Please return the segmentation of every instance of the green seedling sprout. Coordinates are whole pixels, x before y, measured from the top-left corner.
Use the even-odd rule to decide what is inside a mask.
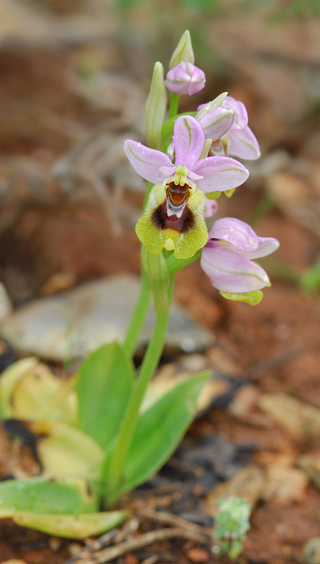
[[[246,535],[250,528],[249,520],[251,511],[251,506],[243,499],[235,497],[231,497],[224,500],[218,500],[219,510],[215,518],[214,539],[220,542],[217,548],[219,555],[227,554],[231,560],[236,560],[243,551],[243,542],[246,538]]]

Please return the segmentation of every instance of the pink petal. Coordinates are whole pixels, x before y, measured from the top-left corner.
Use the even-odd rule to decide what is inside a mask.
[[[234,120],[234,115],[233,111],[222,107],[218,107],[213,109],[206,114],[202,115],[198,120],[205,133],[206,137],[212,139],[213,142],[216,141],[226,133],[232,125]]]
[[[215,221],[213,226],[209,233],[209,239],[217,239],[225,241],[230,245],[227,247],[240,252],[244,251],[248,252],[257,250],[259,245],[259,238],[251,227],[246,223],[238,219],[230,217],[225,217]]]
[[[176,120],[174,128],[174,136],[173,140],[175,151],[175,166],[182,164],[192,171],[200,158],[205,142],[205,135],[201,126],[195,118],[191,116],[181,116]]]
[[[219,239],[223,248],[237,252],[251,260],[259,258],[270,254],[279,248],[279,243],[276,239],[269,237],[259,237],[249,225],[242,221],[235,218],[226,217],[216,220],[213,226],[209,233],[208,245],[211,245],[210,239]]]
[[[227,133],[228,141],[228,152],[232,155],[241,158],[249,160],[257,160],[260,156],[260,150],[258,142],[256,138],[251,129],[247,126],[242,129],[237,129],[232,127]]]
[[[128,159],[138,174],[148,181],[149,181],[155,184],[161,182],[166,176],[160,169],[161,167],[166,166],[172,167],[172,164],[168,156],[162,152],[145,146],[138,142],[131,140],[126,140],[124,144],[124,151]]]
[[[194,172],[203,176],[202,180],[197,181],[197,187],[205,192],[222,191],[228,190],[237,187],[245,182],[249,175],[248,170],[240,163],[232,158],[221,156],[212,156],[200,160],[194,169]]]
[[[235,115],[235,126],[241,128],[242,128],[248,125],[248,114],[245,105],[240,101],[236,100],[230,96],[226,96],[222,104],[225,107],[233,110]]]
[[[245,257],[233,251],[221,249],[218,241],[214,247],[204,247],[202,252],[201,261],[201,266],[210,279],[214,287],[220,290],[236,293],[241,292],[247,292],[261,289],[268,285],[269,279],[265,271],[259,266],[251,262]]]

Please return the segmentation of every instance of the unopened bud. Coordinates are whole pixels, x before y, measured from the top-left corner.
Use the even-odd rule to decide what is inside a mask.
[[[192,95],[198,92],[204,88],[206,79],[203,71],[191,63],[189,62],[182,62],[168,72],[165,82],[166,87],[172,92],[179,95],[187,94]]]
[[[154,68],[149,95],[146,103],[145,118],[145,128],[146,136],[149,147],[156,149],[161,149],[161,131],[165,116],[167,101],[167,94],[164,82],[164,73],[163,66],[160,62],[156,62]]]

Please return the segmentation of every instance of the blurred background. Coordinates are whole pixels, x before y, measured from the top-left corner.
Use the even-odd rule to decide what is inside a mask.
[[[250,223],[259,235],[278,237],[281,249],[263,262],[273,283],[258,307],[224,301],[196,263],[177,275],[175,299],[189,316],[212,336],[205,351],[194,356],[189,366],[195,370],[208,365],[225,378],[233,378],[241,383],[232,387],[233,393],[196,428],[195,434],[216,434],[235,444],[255,444],[254,461],[285,488],[279,492],[274,484],[264,495],[264,501],[254,513],[246,554],[255,561],[299,563],[303,542],[319,533],[319,490],[294,474],[300,454],[311,454],[305,472],[320,484],[318,452],[320,393],[320,245],[320,5],[319,0],[99,0],[0,0],[0,278],[8,295],[0,305],[7,317],[1,324],[2,336],[10,333],[15,349],[19,349],[21,326],[11,322],[10,311],[89,281],[120,274],[139,274],[140,245],[133,228],[139,218],[145,185],[127,163],[123,153],[123,141],[128,138],[144,141],[144,107],[155,59],[163,62],[166,73],[171,54],[185,29],[190,29],[197,64],[207,75],[206,88],[192,98],[182,98],[182,110],[192,110],[224,91],[245,103],[249,114],[249,124],[261,144],[262,158],[247,164],[251,178],[229,199],[222,197],[218,214],[234,216]],[[27,352],[37,353],[38,338],[52,325],[49,316],[36,332],[33,321],[36,344],[20,347]],[[294,413],[282,395],[288,393],[298,400]],[[187,361],[178,359],[178,370]],[[49,348],[44,358],[53,358]],[[309,424],[313,416],[317,426]]]
[[[222,202],[221,212],[257,222],[274,206],[316,236],[320,234],[319,220],[320,167],[319,163],[320,53],[320,7],[317,0],[179,0],[175,2],[136,0],[2,0],[0,7],[0,195],[1,206],[0,233],[0,274],[15,305],[20,305],[42,293],[51,293],[49,281],[54,274],[53,288],[62,289],[88,279],[128,269],[138,272],[138,245],[132,230],[138,216],[144,184],[126,163],[122,150],[123,140],[129,137],[143,141],[143,112],[154,61],[161,60],[166,70],[172,52],[185,28],[191,32],[197,65],[206,70],[207,87],[195,97],[182,99],[182,110],[193,109],[224,91],[245,103],[249,112],[249,123],[259,140],[263,157],[258,163],[249,163],[251,175],[245,189],[240,189],[232,201]],[[270,235],[281,237],[283,263],[274,266],[281,275],[295,282],[300,273],[295,270],[312,266],[317,260],[318,238],[306,249],[302,239],[290,232],[291,226],[280,223]]]

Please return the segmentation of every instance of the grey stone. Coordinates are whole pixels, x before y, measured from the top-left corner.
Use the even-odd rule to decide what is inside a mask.
[[[140,282],[136,276],[120,275],[84,284],[71,291],[51,297],[40,299],[23,307],[12,315],[0,322],[0,334],[16,349],[48,359],[62,361],[69,358],[82,357],[102,344],[116,340],[122,343],[139,291]],[[193,352],[207,348],[213,344],[213,334],[196,324],[185,312],[181,306],[174,303],[166,341],[166,345],[174,349],[181,349],[186,352]],[[151,310],[139,343],[140,346],[146,345],[151,336],[155,315]]]
[[[4,286],[0,281],[0,320],[7,317],[8,316],[12,313],[12,307],[10,299]]]
[[[305,543],[303,550],[303,561],[307,564],[320,564],[320,539],[319,537],[315,537],[310,539]]]

